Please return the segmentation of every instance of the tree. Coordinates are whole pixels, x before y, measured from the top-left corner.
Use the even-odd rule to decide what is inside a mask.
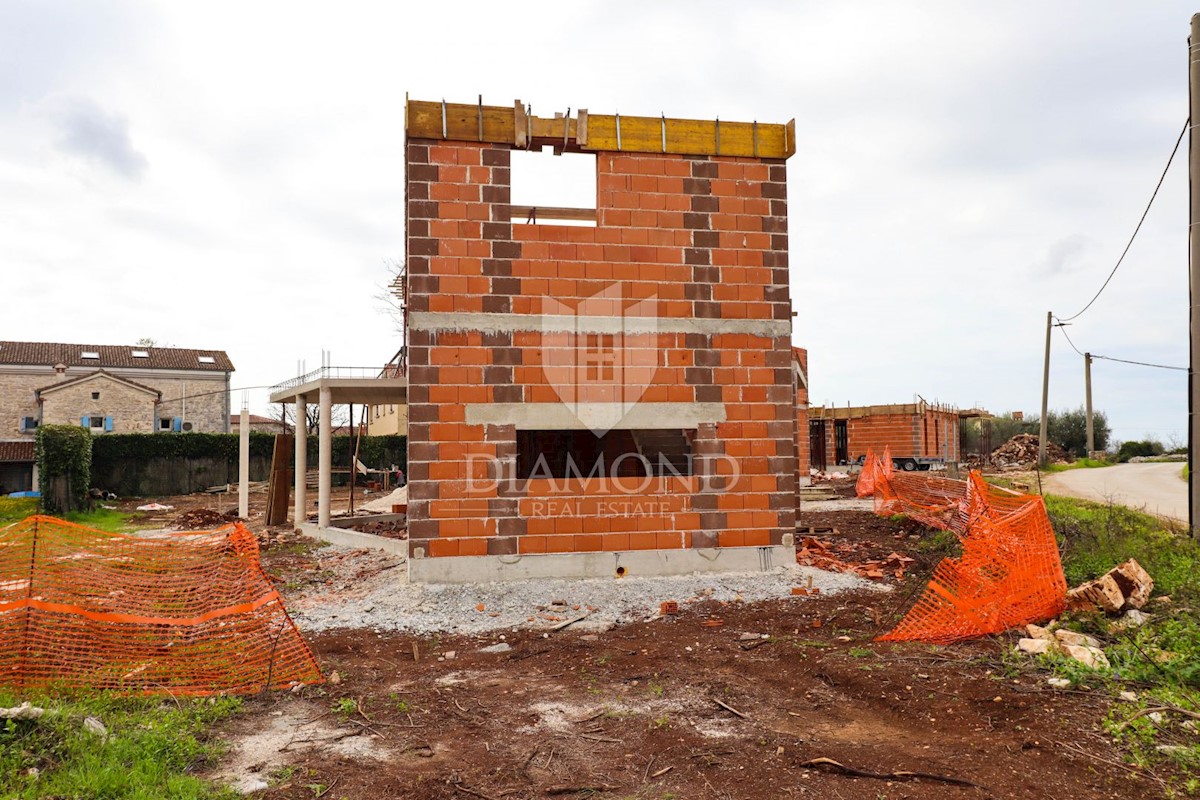
[[[309,435],[319,435],[319,404],[313,403],[307,403],[305,409],[304,431]],[[349,407],[345,405],[331,405],[331,428],[336,429],[349,423]],[[295,404],[283,404],[282,420],[295,431]],[[356,416],[362,415],[356,411]]]
[[[405,312],[407,305],[406,263],[401,259],[385,259],[384,263],[388,274],[388,283],[384,286],[380,286],[374,298],[382,304],[380,310],[391,317],[398,332],[404,335]]]
[[[1086,410],[1082,406],[1074,410],[1050,411],[1047,416],[1048,440],[1056,443],[1069,453],[1078,457],[1087,457]],[[1093,428],[1095,449],[1099,451],[1107,449],[1111,433],[1106,414],[1102,411],[1093,411]],[[1039,420],[1035,418],[1030,422],[1036,426]]]

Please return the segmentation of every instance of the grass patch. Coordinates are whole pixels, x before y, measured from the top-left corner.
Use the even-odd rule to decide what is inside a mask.
[[[98,507],[90,511],[70,513],[64,518],[71,522],[100,530],[112,532],[127,532],[137,528],[129,521],[132,515],[115,510]],[[0,497],[0,526],[5,526],[39,513],[38,498],[16,498]]]
[[[0,497],[0,526],[7,525],[21,520],[37,513],[38,498],[20,498]]]
[[[1114,695],[1128,687],[1136,688],[1137,702],[1115,702],[1103,725],[1122,746],[1130,762],[1145,765],[1169,763],[1176,774],[1169,780],[1173,790],[1189,795],[1200,793],[1200,745],[1185,724],[1194,724],[1187,715],[1169,710],[1139,716],[1139,712],[1162,707],[1200,711],[1200,581],[1200,544],[1183,530],[1150,515],[1124,507],[1056,496],[1045,496],[1046,508],[1060,542],[1064,571],[1070,586],[1092,579],[1130,558],[1136,559],[1155,580],[1155,595],[1171,595],[1170,603],[1150,602],[1150,621],[1139,627],[1122,627],[1122,620],[1113,620],[1098,612],[1074,612],[1061,619],[1066,626],[1095,635],[1102,643],[1111,669],[1094,672],[1063,656],[1042,656],[1042,663],[1076,685],[1102,686]]]
[[[1052,463],[1043,468],[1043,472],[1054,473],[1078,469],[1100,468],[1105,467],[1112,466],[1112,462],[1089,458],[1080,458],[1073,462],[1068,464]]]
[[[1181,479],[1185,481],[1189,480],[1190,470],[1190,465],[1185,464],[1181,472]]]
[[[1181,528],[1173,529],[1158,518],[1123,506],[1049,495],[1044,498],[1050,520],[1059,539],[1067,582],[1072,586],[1099,576],[1121,562],[1134,558],[1154,577],[1157,594],[1171,594],[1179,604],[1200,604],[1200,543],[1186,535]]]
[[[222,753],[222,746],[208,737],[209,726],[235,712],[241,703],[237,698],[181,699],[178,705],[171,699],[118,697],[104,693],[86,697],[52,698],[42,696],[22,697],[0,690],[0,706],[10,707],[25,699],[47,711],[38,721],[7,720],[0,727],[0,796],[7,798],[120,798],[130,800],[155,800],[167,797],[188,800],[237,798],[235,792],[195,777],[195,771],[214,761]],[[86,729],[83,722],[90,717],[100,721],[108,732],[104,737]]]

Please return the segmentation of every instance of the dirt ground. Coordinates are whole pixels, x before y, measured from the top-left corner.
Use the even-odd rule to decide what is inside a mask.
[[[274,800],[310,798],[532,798],[536,797],[731,798],[787,797],[848,798],[1070,797],[1074,800],[1162,795],[1157,779],[1127,765],[1100,725],[1111,700],[1099,691],[1050,689],[1045,675],[1003,658],[1014,637],[1001,637],[950,647],[880,644],[871,641],[903,613],[940,555],[927,550],[927,531],[865,512],[803,513],[797,542],[808,533],[848,549],[858,559],[881,559],[894,552],[914,559],[902,578],[885,575],[895,591],[790,598],[758,603],[699,603],[671,616],[602,631],[506,631],[477,636],[415,635],[359,629],[306,635],[329,681],[323,686],[255,698],[218,734],[233,744],[220,774],[261,788],[254,796]],[[319,578],[310,549],[289,531],[261,528],[261,499],[252,497],[250,526],[261,534],[264,566],[285,592]],[[198,507],[227,512],[237,498],[170,498],[175,514]]]

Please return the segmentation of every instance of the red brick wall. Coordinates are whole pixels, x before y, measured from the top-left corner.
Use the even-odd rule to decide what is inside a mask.
[[[846,420],[850,461],[856,459],[871,449],[880,455],[885,447],[890,447],[893,456],[912,455],[957,461],[959,457],[958,416],[955,411],[925,407],[923,411],[917,406],[899,407],[897,411],[889,413],[855,413]],[[830,469],[834,468],[834,433],[836,409],[832,409],[833,414],[827,413],[826,444]]]
[[[537,315],[567,307],[584,316],[627,313],[640,302],[650,301],[661,319],[790,321],[784,164],[777,160],[598,153],[596,227],[514,224],[510,218],[510,151],[506,145],[409,140],[407,147],[409,312],[488,312],[530,316],[528,331],[430,330],[409,322],[409,545],[436,556],[646,549],[779,544],[794,528],[796,455],[790,336],[741,333],[646,333],[625,344],[654,354],[642,402],[724,403],[726,422],[700,424],[695,434],[696,476],[685,478],[507,482],[467,481],[485,477],[488,458],[510,467],[516,458],[515,426],[467,424],[466,404],[513,403],[557,405],[562,401],[544,369],[547,352]],[[615,286],[617,295],[607,300],[586,300]]]
[[[797,457],[797,467],[796,471],[798,486],[808,482],[801,479],[809,478],[810,462],[809,412],[809,388],[797,378],[796,385],[796,427],[795,438]],[[807,349],[793,347],[793,359],[807,381],[808,369]]]

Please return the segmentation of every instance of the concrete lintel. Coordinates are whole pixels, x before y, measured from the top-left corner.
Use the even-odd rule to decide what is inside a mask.
[[[725,404],[717,402],[702,402],[696,403],[674,402],[648,403],[587,403],[571,405],[564,403],[493,403],[467,404],[465,408],[465,423],[471,425],[513,425],[520,429],[554,430],[643,429],[677,429],[696,428],[699,424],[724,422],[727,418]]]
[[[570,579],[662,576],[708,573],[770,572],[795,564],[795,547],[771,546],[698,549],[514,555],[502,556],[467,556],[409,559],[409,582],[458,584],[519,581],[537,579]]]
[[[407,539],[393,539],[360,532],[329,527],[324,527],[308,522],[304,522],[295,527],[300,533],[310,538],[336,545],[360,549],[376,549],[398,556],[407,557],[408,543]]]
[[[469,313],[437,312],[411,312],[408,324],[410,329],[425,331],[476,331],[484,333],[534,332],[555,333],[621,333],[632,334],[655,333],[743,334],[771,337],[791,336],[791,320],[722,319],[555,315],[477,312]]]

